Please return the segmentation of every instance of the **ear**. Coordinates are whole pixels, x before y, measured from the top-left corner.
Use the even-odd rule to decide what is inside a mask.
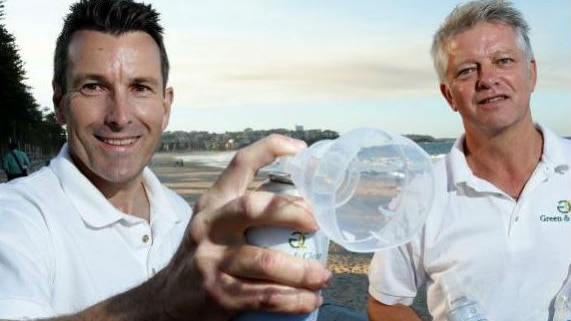
[[[457,110],[458,109],[454,106],[453,99],[452,95],[447,85],[443,83],[441,83],[440,86],[440,91],[442,95],[445,99],[453,111],[456,112]]]
[[[165,93],[163,101],[163,108],[164,110],[162,124],[162,130],[164,131],[168,125],[170,117],[171,108],[174,97],[174,91],[172,87],[169,87],[165,89]]]
[[[534,59],[533,58],[530,62],[529,66],[530,70],[529,71],[530,75],[531,87],[531,92],[533,92],[535,88],[537,79],[537,69],[536,60]]]
[[[52,87],[53,91],[52,101],[54,105],[54,107],[56,119],[60,125],[64,125],[66,124],[66,120],[63,109],[64,107],[64,97],[62,89],[54,83],[52,83]]]

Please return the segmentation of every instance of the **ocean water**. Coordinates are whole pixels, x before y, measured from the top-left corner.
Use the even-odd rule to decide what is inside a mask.
[[[418,145],[426,151],[433,159],[437,159],[442,157],[449,152],[453,145],[455,140],[451,139],[446,139],[448,140],[445,140],[434,142],[419,143]]]
[[[192,152],[178,156],[181,159],[186,163],[202,165],[213,167],[221,168],[225,168],[229,163],[237,151],[198,151],[196,152]]]
[[[183,160],[185,163],[189,163],[214,167],[221,168],[225,168],[229,163],[237,151],[199,151],[180,155],[179,158]],[[455,140],[442,140],[444,141],[421,143],[417,144],[426,151],[431,156],[434,161],[442,157],[449,152]]]

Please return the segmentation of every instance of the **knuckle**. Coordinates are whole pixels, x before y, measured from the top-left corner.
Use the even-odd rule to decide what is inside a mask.
[[[284,137],[284,136],[279,134],[273,133],[266,137],[266,140],[271,144],[277,144],[283,141]]]
[[[234,156],[231,160],[228,166],[228,168],[238,168],[243,166],[243,165],[248,163],[248,152],[246,148],[245,148],[238,150]]]
[[[222,305],[228,305],[228,296],[226,292],[229,281],[227,275],[218,269],[212,269],[212,265],[215,264],[212,257],[213,247],[201,245],[197,247],[196,251],[191,260],[198,280],[202,280],[197,285],[202,293],[204,293],[205,299],[213,302],[217,302]]]
[[[278,264],[278,259],[276,253],[267,250],[258,251],[256,258],[257,265],[259,269],[259,273],[265,276],[271,275],[274,273],[275,269]]]
[[[241,215],[242,215],[244,219],[250,220],[254,219],[256,215],[254,210],[255,202],[253,199],[252,195],[248,194],[242,196],[238,198],[237,203],[238,210],[240,214]]]
[[[280,306],[280,303],[282,303],[282,301],[280,293],[276,288],[272,287],[269,287],[263,290],[260,297],[259,307],[262,309],[272,310]]]
[[[194,212],[197,213],[201,211],[207,207],[208,201],[208,194],[203,194],[203,195],[199,197],[199,198],[195,203],[193,209]]]
[[[209,225],[211,224],[210,220],[209,215],[202,215],[205,214],[201,212],[194,215],[187,228],[187,232],[189,240],[192,244],[199,244],[209,236],[207,234],[210,228]]]
[[[218,275],[206,281],[203,285],[203,289],[206,294],[206,296],[215,302],[218,302],[222,304],[226,302],[227,298],[224,291],[223,292],[224,286],[224,281],[222,277]]]

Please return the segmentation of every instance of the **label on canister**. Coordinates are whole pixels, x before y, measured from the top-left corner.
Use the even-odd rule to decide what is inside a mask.
[[[259,227],[249,229],[246,234],[246,239],[248,243],[266,248],[270,248],[286,252],[299,258],[316,260],[326,265],[329,240],[323,233],[319,231],[311,233],[280,227]],[[260,312],[243,313],[237,316],[233,321],[260,321],[265,320],[288,321],[317,321],[318,309],[308,314],[300,315],[291,315]],[[259,190],[267,191],[282,194],[299,196],[299,192],[295,188],[287,174],[276,173],[272,173],[269,180],[260,186]]]

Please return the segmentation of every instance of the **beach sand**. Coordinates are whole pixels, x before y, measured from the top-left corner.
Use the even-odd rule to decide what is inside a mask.
[[[365,315],[366,308],[368,283],[367,274],[368,267],[372,254],[366,254],[354,253],[347,251],[335,243],[331,242],[327,265],[334,274],[334,279],[332,285],[323,291],[325,302],[346,307]],[[150,166],[164,184],[178,193],[191,205],[198,199],[200,195],[210,187],[221,173],[223,169],[187,162],[182,166],[176,162],[178,155],[169,153],[156,153]],[[413,306],[424,320],[430,320],[426,307],[426,299],[424,293],[421,293]],[[254,188],[259,185],[264,178],[257,176],[250,187]]]

